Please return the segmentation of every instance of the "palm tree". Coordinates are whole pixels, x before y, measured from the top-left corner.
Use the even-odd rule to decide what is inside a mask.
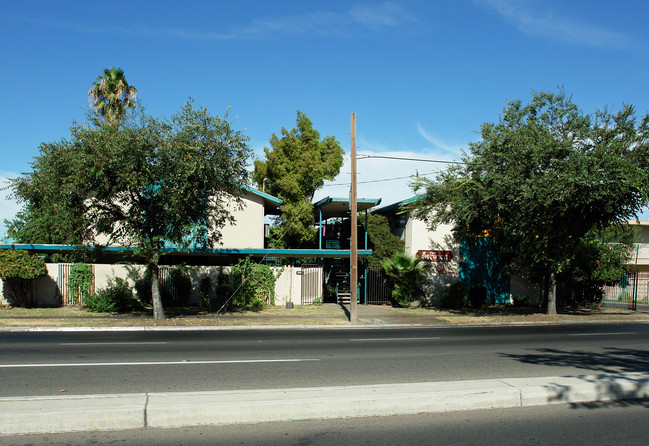
[[[405,307],[409,305],[415,292],[423,282],[425,278],[427,268],[425,264],[421,263],[423,259],[409,256],[402,251],[398,251],[390,258],[386,259],[381,262],[383,269],[394,285],[392,296],[395,302],[398,306]]]
[[[135,102],[137,91],[135,87],[129,85],[125,78],[123,70],[119,68],[112,67],[111,69],[105,69],[103,76],[98,76],[88,94],[93,106],[101,117],[103,117],[106,123],[116,123],[120,122],[125,113],[127,108],[135,107]]]

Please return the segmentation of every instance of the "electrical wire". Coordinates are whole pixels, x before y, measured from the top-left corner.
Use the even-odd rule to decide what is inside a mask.
[[[365,155],[359,154],[357,157],[358,160],[375,158],[380,159],[398,160],[407,161],[428,162],[432,163],[453,164],[466,164],[465,162],[457,161],[436,160],[432,159],[409,158],[405,157],[384,156],[378,155]]]
[[[382,179],[363,181],[357,181],[357,184],[362,184],[375,183],[393,181],[404,179],[408,179],[413,177],[413,174],[408,176],[398,177]],[[326,184],[321,187],[342,186],[350,186],[352,183],[335,183],[333,184]],[[429,172],[431,173],[420,174],[414,175],[423,177],[435,174],[437,172]]]

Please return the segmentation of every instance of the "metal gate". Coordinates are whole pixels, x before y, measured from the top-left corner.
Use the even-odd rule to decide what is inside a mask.
[[[301,265],[301,305],[312,305],[317,298],[321,303],[323,300],[323,267],[320,265]]]
[[[637,311],[637,305],[639,300],[643,302],[647,301],[649,288],[649,273],[634,271],[625,276],[621,281],[614,285],[610,286],[605,286],[603,290],[603,297],[601,303],[604,308],[616,308]]]
[[[393,287],[389,281],[382,268],[376,268],[370,267],[366,270],[367,288],[367,304],[389,304],[391,301],[391,296]]]

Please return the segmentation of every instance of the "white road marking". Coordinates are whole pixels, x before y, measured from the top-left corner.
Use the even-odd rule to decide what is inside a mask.
[[[402,341],[425,340],[439,340],[443,338],[439,337],[402,337],[400,338],[354,338],[349,340],[352,342],[371,342],[392,341]]]
[[[162,361],[124,362],[78,363],[46,363],[24,364],[0,364],[0,368],[27,368],[50,367],[82,367],[105,366],[132,366],[155,365],[194,365],[217,364],[244,364],[267,363],[302,362],[315,361],[319,361],[320,359],[313,358],[311,359],[278,359],[224,360],[206,360]]]
[[[631,332],[608,332],[606,333],[581,333],[569,334],[569,336],[600,336],[619,335],[631,335],[635,333]]]
[[[59,345],[66,346],[91,346],[114,345],[158,345],[167,344],[167,342],[161,342],[163,341],[159,342],[89,342],[67,343],[59,343]]]

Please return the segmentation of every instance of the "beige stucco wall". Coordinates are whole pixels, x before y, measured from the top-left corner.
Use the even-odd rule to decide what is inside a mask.
[[[232,224],[228,223],[221,229],[222,241],[216,248],[249,249],[264,249],[264,208],[263,199],[255,194],[247,193],[242,198],[245,206],[240,210],[233,201],[229,201],[227,208],[235,220]]]
[[[226,208],[234,218],[234,223],[227,223],[220,231],[222,235],[221,242],[214,248],[249,249],[264,249],[264,206],[263,199],[259,196],[246,191],[242,197],[242,205],[241,209],[232,198],[227,200]],[[101,245],[114,245],[108,234],[100,234],[96,236],[96,242]]]
[[[405,253],[414,257],[419,250],[428,250],[451,251],[453,256],[451,262],[427,262],[430,268],[427,277],[427,282],[423,288],[425,297],[429,303],[436,304],[442,291],[450,285],[457,282],[459,267],[458,263],[459,247],[452,238],[452,225],[439,225],[432,231],[424,221],[408,217],[405,229],[401,236],[405,243]]]
[[[34,283],[34,306],[61,306],[61,297],[64,291],[66,279],[59,277],[59,263],[47,263],[48,275]],[[283,268],[272,268],[275,274],[281,273],[276,282],[275,291],[275,304],[283,306],[289,301],[299,305],[301,301],[301,267],[288,266]],[[143,271],[144,265],[124,265],[94,264],[95,282],[95,292],[105,288],[118,277],[127,280],[132,287],[134,282],[129,278],[129,271]],[[215,292],[219,271],[229,272],[231,267],[205,266],[188,267],[192,284],[192,288],[189,302],[194,304],[198,303],[198,293],[201,280],[206,277],[210,277],[212,286],[212,298],[215,297]],[[9,290],[1,280],[0,283],[0,304],[9,305],[11,301]]]

